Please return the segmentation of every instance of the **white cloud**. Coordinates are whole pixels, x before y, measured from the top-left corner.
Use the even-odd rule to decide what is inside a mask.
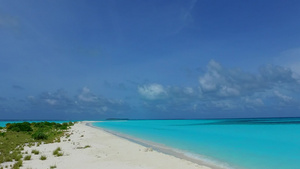
[[[89,102],[95,102],[97,99],[98,98],[91,93],[89,88],[85,87],[84,87],[81,92],[78,96],[78,98],[80,101]]]
[[[200,88],[202,92],[213,92],[220,96],[224,97],[237,96],[241,93],[240,92],[236,84],[232,82],[232,78],[228,78],[225,74],[227,70],[223,69],[221,65],[213,60],[211,61],[210,61],[207,67],[207,71],[204,75],[199,77],[199,82]]]
[[[285,102],[287,102],[288,104],[288,102],[292,101],[292,97],[288,96],[283,94],[278,91],[274,91],[275,96],[276,96]]]
[[[206,70],[199,78],[199,90],[196,89],[198,88],[173,86],[164,87],[158,84],[152,84],[139,87],[138,92],[149,100],[143,100],[143,106],[152,111],[181,112],[198,112],[221,111],[231,111],[242,112],[247,110],[256,111],[262,111],[266,109],[273,109],[281,110],[282,106],[289,102],[289,106],[297,104],[296,100],[300,97],[296,95],[300,90],[299,85],[293,77],[290,69],[281,66],[267,65],[260,68],[257,74],[253,74],[237,69],[224,68],[218,63],[212,60],[209,63]],[[290,92],[291,96],[285,95]],[[161,99],[158,102],[157,99]]]
[[[203,75],[205,76],[199,78],[199,80],[200,86],[203,91],[211,91],[216,90],[216,84],[215,80],[216,78],[208,74]]]
[[[212,60],[213,61],[210,61],[207,67],[207,71],[208,70],[204,75],[199,78],[199,81],[201,89],[205,91],[213,91],[217,89],[217,84],[218,84],[220,80],[222,80],[221,76],[218,71],[221,70],[221,66],[216,62]]]
[[[32,100],[36,98],[35,97],[31,95],[27,97],[27,98]]]
[[[247,97],[245,98],[244,99],[244,100],[247,105],[256,106],[263,106],[264,104],[263,100],[260,98],[252,98],[254,99]]]
[[[51,99],[46,99],[45,101],[50,105],[55,105],[57,102],[57,100]]]
[[[226,96],[224,97],[231,96],[238,96],[240,93],[238,89],[225,86],[222,86],[219,92],[220,96]]]
[[[237,108],[238,108],[238,106],[236,102],[229,100],[220,100],[216,101],[213,101],[211,102],[213,107],[216,108],[227,110],[231,110]]]
[[[290,88],[297,83],[293,75],[292,71],[288,68],[280,66],[268,65],[262,66],[259,70],[259,74],[252,74],[242,71],[238,69],[232,69],[224,68],[218,63],[212,60],[209,63],[207,67],[207,71],[199,77],[199,87],[201,91],[202,97],[207,97],[215,99],[221,99],[217,97],[228,97],[246,96],[254,94],[258,92],[266,92],[267,90],[274,89],[279,86],[284,87]]]
[[[191,87],[185,87],[184,89],[184,93],[190,95],[194,94],[195,92],[193,88]]]
[[[180,13],[178,13],[178,17],[175,23],[172,27],[172,30],[174,31],[170,31],[169,34],[177,34],[187,26],[194,21],[193,20],[192,12],[198,0],[193,0],[191,1],[186,1],[186,4],[184,5],[181,4],[181,9],[176,10]],[[177,14],[177,13],[176,12],[173,16],[175,19]]]
[[[285,51],[281,53],[281,56],[280,56],[274,61],[278,64],[283,65],[291,69],[293,74],[293,78],[297,79],[300,84],[300,48],[293,48],[295,49],[290,49]]]
[[[163,86],[159,84],[148,84],[150,85],[139,86],[138,88],[138,92],[143,96],[148,99],[153,100],[162,98],[166,96],[167,94],[167,93]]]
[[[108,109],[108,107],[106,106],[104,106],[101,108],[103,112],[106,112]]]
[[[90,93],[90,89],[86,87],[83,87],[82,92],[83,93],[85,94]]]

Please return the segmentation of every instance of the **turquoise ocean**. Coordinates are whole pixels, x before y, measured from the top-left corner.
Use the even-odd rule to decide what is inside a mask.
[[[131,137],[149,141],[171,148],[177,151],[179,150],[190,157],[212,162],[220,166],[225,166],[229,168],[256,169],[300,169],[300,118],[272,118],[270,119],[230,119],[208,120],[138,120],[116,121],[108,121],[92,123],[96,127],[100,127],[106,130],[127,135]]]

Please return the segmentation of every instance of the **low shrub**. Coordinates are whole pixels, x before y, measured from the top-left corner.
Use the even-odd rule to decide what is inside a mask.
[[[13,160],[13,158],[9,156],[7,157],[5,157],[4,161],[8,162],[12,162]]]
[[[71,124],[72,123],[66,123],[62,124],[51,122],[37,122],[31,123],[25,122],[23,123],[17,123],[19,124],[11,123],[7,123],[5,128],[0,130],[0,164],[4,162],[9,162],[13,161],[18,162],[14,159],[19,159],[21,158],[16,156],[23,153],[20,151],[24,151],[23,145],[30,147],[36,145],[40,145],[36,143],[42,143],[44,144],[51,143],[54,141],[60,141],[60,138],[64,136],[68,131],[62,129],[69,129]],[[31,153],[25,151],[23,156],[29,155],[34,156],[34,154],[41,154],[39,151],[36,150]],[[64,155],[59,152],[58,156]],[[12,165],[7,168],[12,168],[13,164]],[[41,156],[39,155],[38,158]]]
[[[23,165],[23,161],[22,160],[18,160],[18,162],[13,165],[12,168],[13,169],[18,169]]]
[[[24,157],[24,160],[31,160],[31,155],[28,155]]]
[[[14,158],[15,160],[16,161],[20,161],[18,160],[22,159],[23,156],[21,154],[17,154],[17,156],[16,154]]]
[[[55,165],[51,166],[50,165],[50,169],[53,169],[58,167]]]
[[[0,136],[4,137],[6,134],[5,132],[0,132]]]
[[[37,150],[32,150],[31,154],[32,153],[36,155],[40,154],[39,153],[39,151]]]
[[[67,130],[68,128],[68,127],[67,123],[62,123],[64,124],[60,126],[59,129],[63,130]]]
[[[60,151],[57,155],[57,157],[63,156],[63,153],[61,152]]]
[[[46,140],[48,137],[45,133],[41,131],[39,131],[35,132],[33,135],[32,133],[32,137],[36,140]]]
[[[89,145],[87,145],[83,148],[90,148],[92,146]]]
[[[57,157],[62,156],[63,156],[63,153],[59,151],[61,151],[61,148],[59,147],[53,151],[53,155]]]
[[[9,124],[11,123],[6,124],[8,130],[19,132],[22,131],[27,131],[25,132],[33,131],[32,127],[31,129],[31,124],[28,122],[24,122],[22,123],[17,123]]]
[[[40,158],[40,160],[46,160],[48,158],[46,156],[42,155]]]

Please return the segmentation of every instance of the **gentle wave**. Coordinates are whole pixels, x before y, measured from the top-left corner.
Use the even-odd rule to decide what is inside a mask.
[[[294,169],[300,166],[300,162],[296,157],[300,157],[300,135],[298,134],[300,130],[300,118],[280,118],[276,119],[272,118],[270,119],[229,119],[207,120],[132,120],[119,122],[109,121],[101,123],[94,123],[95,126],[121,133],[145,140],[165,145],[179,150],[187,156],[194,158],[204,159],[210,162],[221,164],[225,167],[232,166],[236,168],[247,168],[266,169],[277,168]]]

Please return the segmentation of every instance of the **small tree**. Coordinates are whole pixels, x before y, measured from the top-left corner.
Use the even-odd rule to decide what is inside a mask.
[[[31,136],[36,140],[46,140],[48,137],[46,134],[40,131],[38,131],[36,132]]]
[[[9,124],[11,123],[6,124],[7,129],[12,131],[21,132],[19,131],[24,131],[28,132],[29,131],[33,131],[29,122],[25,122],[21,123],[17,123]]]

